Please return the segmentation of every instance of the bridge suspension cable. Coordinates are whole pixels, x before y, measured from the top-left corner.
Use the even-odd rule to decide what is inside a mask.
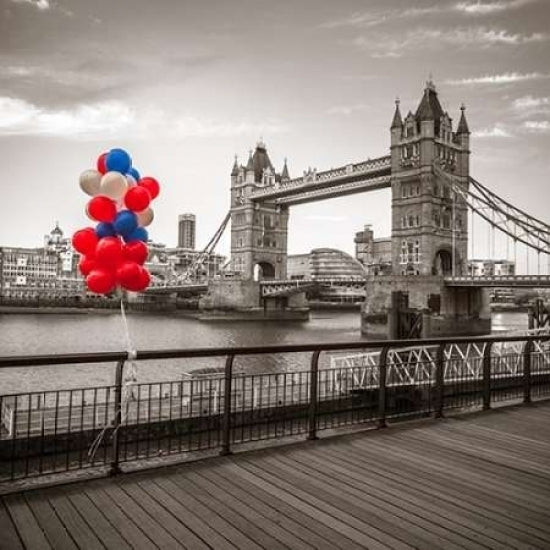
[[[222,236],[230,220],[230,212],[228,212],[220,225],[212,237],[206,245],[185,272],[177,277],[177,283],[179,283],[190,280],[210,257]]]
[[[530,215],[499,197],[473,178],[469,178],[470,189],[466,189],[463,182],[457,178],[441,170],[438,166],[434,166],[435,173],[446,181],[452,192],[462,199],[471,211],[479,216],[489,224],[492,231],[496,229],[512,238],[515,246],[519,242],[525,245],[529,249],[535,250],[539,253],[550,255],[550,225]],[[489,233],[489,249],[495,248],[493,236]]]

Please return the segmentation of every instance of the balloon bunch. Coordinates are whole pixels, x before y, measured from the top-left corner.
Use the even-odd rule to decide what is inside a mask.
[[[86,279],[87,286],[90,291],[100,294],[108,294],[118,286],[131,291],[142,291],[150,284],[150,274],[143,265],[148,257],[148,234],[145,228],[152,222],[154,215],[150,205],[151,201],[158,196],[160,189],[157,180],[151,177],[141,177],[139,173],[132,165],[131,159],[127,152],[121,149],[114,149],[100,155],[97,161],[97,170],[85,170],[80,177],[80,188],[91,197],[86,207],[87,216],[92,220],[98,222],[95,228],[89,227],[75,231],[72,240],[73,246],[82,256],[79,263],[79,270]]]

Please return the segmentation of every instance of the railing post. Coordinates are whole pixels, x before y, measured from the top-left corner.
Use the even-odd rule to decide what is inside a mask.
[[[528,340],[525,344],[523,352],[523,367],[524,385],[524,389],[523,402],[527,404],[531,402],[531,370],[532,362],[533,342],[532,340]]]
[[[386,393],[387,371],[387,363],[388,347],[383,347],[380,353],[379,362],[379,388],[378,411],[378,428],[384,428],[387,426],[386,419],[386,400],[387,396]]]
[[[232,388],[232,375],[234,355],[232,354],[227,356],[225,366],[224,389],[224,408],[222,424],[222,447],[219,455],[225,456],[231,454],[230,444],[231,430],[231,416],[232,412],[231,408]]]
[[[436,402],[435,405],[434,418],[443,418],[444,400],[444,356],[445,344],[440,344],[437,349],[436,356],[435,389],[435,398]]]
[[[112,446],[112,458],[110,471],[110,475],[116,475],[122,473],[119,465],[120,453],[120,444],[119,431],[122,419],[122,389],[123,371],[125,363],[125,360],[121,360],[116,363],[115,380],[115,414],[113,424],[113,433],[112,437],[113,441]],[[108,408],[108,403],[106,405]]]
[[[483,377],[482,381],[483,403],[483,410],[489,410],[491,407],[491,356],[492,342],[487,342],[484,350],[483,357]]]
[[[319,358],[321,351],[319,350],[315,350],[312,355],[311,361],[310,380],[310,392],[309,413],[308,417],[309,429],[307,439],[310,440],[314,440],[318,439],[317,434],[317,421],[318,399],[318,386]]]

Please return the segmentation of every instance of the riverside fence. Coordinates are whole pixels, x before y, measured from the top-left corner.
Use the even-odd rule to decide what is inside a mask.
[[[358,424],[384,427],[388,421],[431,415],[438,417],[451,411],[487,409],[497,402],[529,402],[536,399],[550,398],[550,335],[542,332],[526,335],[398,341],[332,343],[257,347],[140,351],[135,354],[136,361],[204,358],[224,361],[224,368],[204,368],[186,375],[181,380],[140,383],[125,376],[135,359],[124,352],[13,357],[0,357],[0,369],[54,365],[61,369],[70,369],[71,365],[114,363],[115,383],[110,385],[0,395],[0,484],[9,484],[15,480],[87,469],[116,473],[133,462],[164,459],[178,455],[215,451],[225,455],[244,443],[302,435],[312,440],[323,430]],[[273,356],[277,354],[295,354],[303,359],[305,353],[310,366],[287,372],[253,373],[233,368],[237,358]]]

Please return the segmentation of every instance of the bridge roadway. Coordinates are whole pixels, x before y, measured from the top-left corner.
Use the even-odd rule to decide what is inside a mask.
[[[435,421],[425,420],[333,438],[247,452],[144,472],[7,495],[0,499],[0,548],[9,550],[30,549],[116,548],[271,549],[360,549],[550,548],[550,401],[527,406],[510,407]]]
[[[530,288],[545,288],[550,287],[550,275],[518,275],[514,276],[478,276],[444,277],[444,286],[457,287],[472,287],[505,288],[515,287]],[[310,279],[266,280],[260,282],[263,297],[273,296],[282,296],[304,291],[316,287],[343,286],[357,288],[365,286],[366,279],[356,278],[326,278],[321,279]],[[202,293],[208,290],[208,282],[193,283],[150,287],[144,293],[149,294],[194,293]]]

